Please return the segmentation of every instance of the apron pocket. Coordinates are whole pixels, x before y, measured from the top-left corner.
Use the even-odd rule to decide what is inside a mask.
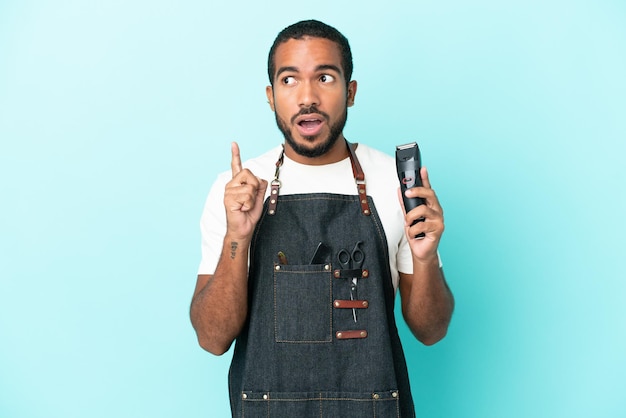
[[[332,343],[332,269],[330,264],[322,265],[281,265],[274,265],[274,289],[275,341],[281,343]]]
[[[253,417],[282,418],[305,417],[344,418],[365,418],[369,417],[386,418],[400,418],[399,407],[399,399],[398,390],[372,393],[321,392],[242,392],[242,417],[247,418]]]

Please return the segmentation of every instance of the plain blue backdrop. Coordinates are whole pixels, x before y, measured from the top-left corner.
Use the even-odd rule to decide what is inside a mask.
[[[393,154],[395,145],[417,140],[446,214],[446,231],[440,247],[446,274],[458,302],[448,337],[434,347],[422,347],[401,324],[419,417],[626,417],[626,276],[624,266],[624,160],[626,134],[626,4],[622,1],[504,1],[275,2],[3,0],[0,11],[0,416],[9,418],[136,417],[229,417],[226,375],[231,353],[217,358],[199,349],[187,314],[200,255],[199,219],[206,194],[218,172],[229,169],[229,142],[237,140],[246,159],[282,142],[265,97],[267,51],[278,31],[301,18],[318,18],[339,28],[351,40],[359,89],[345,132],[350,141],[366,143]]]

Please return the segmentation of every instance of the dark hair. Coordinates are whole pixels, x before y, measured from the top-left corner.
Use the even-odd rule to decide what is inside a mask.
[[[347,84],[351,80],[353,69],[353,64],[351,51],[348,39],[335,28],[317,20],[304,20],[289,26],[281,31],[277,36],[269,52],[268,61],[268,73],[270,84],[273,85],[273,78],[276,70],[274,59],[276,50],[279,45],[291,39],[301,40],[306,37],[311,37],[327,39],[334,42],[339,46],[344,74]]]

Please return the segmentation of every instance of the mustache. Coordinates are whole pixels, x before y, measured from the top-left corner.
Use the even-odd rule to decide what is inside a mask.
[[[316,106],[313,105],[305,108],[301,108],[300,111],[291,118],[291,123],[295,125],[295,119],[301,116],[312,114],[317,114],[321,116],[327,121],[329,120],[329,115],[324,112],[320,111]]]

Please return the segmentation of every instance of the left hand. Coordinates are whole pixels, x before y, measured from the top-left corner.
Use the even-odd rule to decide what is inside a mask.
[[[437,252],[438,245],[444,230],[443,210],[435,193],[431,186],[426,168],[422,167],[420,173],[423,187],[414,187],[406,190],[405,195],[410,198],[419,197],[424,198],[426,203],[415,208],[405,215],[405,231],[414,258],[419,262],[426,263],[438,257]],[[400,189],[398,188],[398,196],[400,203],[405,211]],[[414,238],[421,233],[426,235],[422,238]],[[425,219],[412,225],[414,221],[421,218]]]

